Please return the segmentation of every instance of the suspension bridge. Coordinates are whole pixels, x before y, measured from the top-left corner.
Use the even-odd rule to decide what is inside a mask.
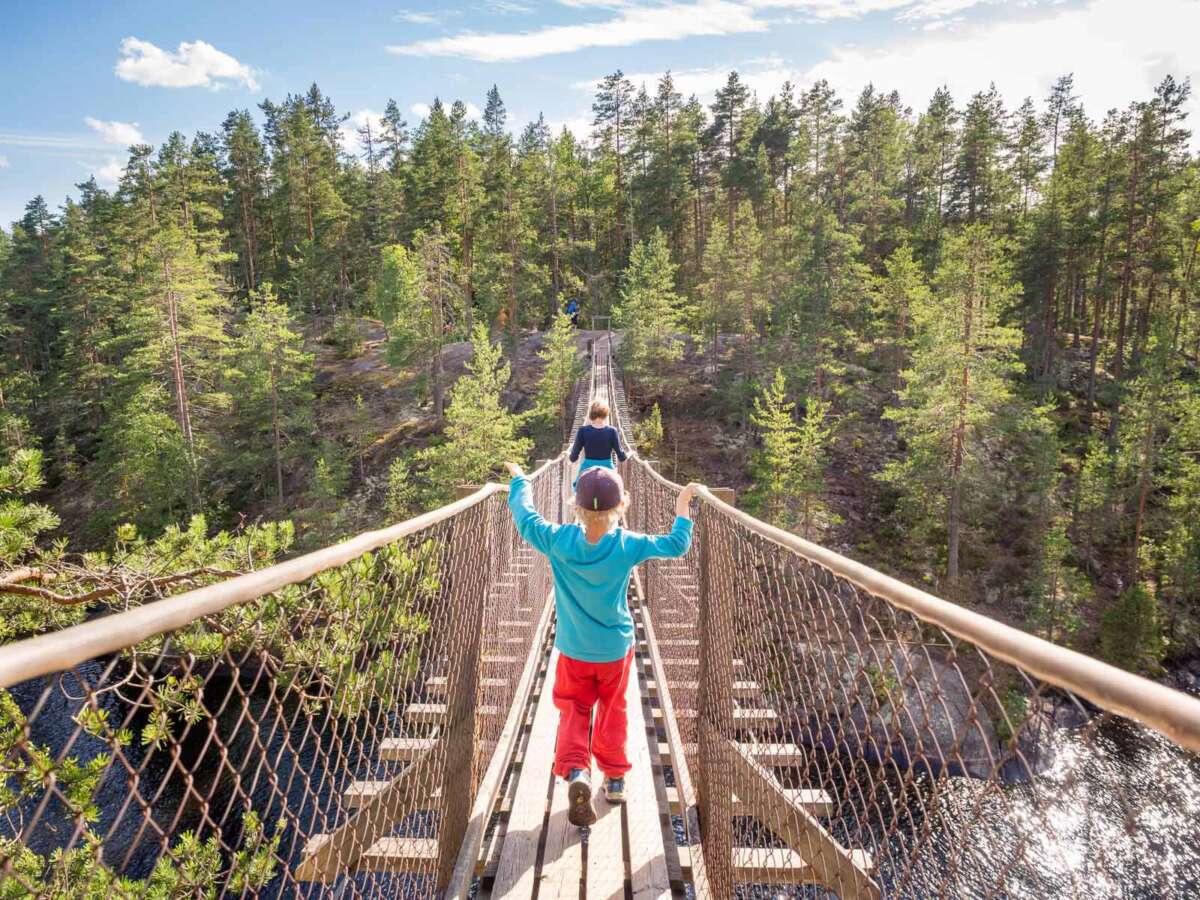
[[[1155,871],[1151,896],[1196,896],[1200,874],[1150,847],[1122,861],[1089,810],[1111,806],[1133,823],[1167,809],[1194,809],[1198,798],[1171,789],[1176,773],[1156,772],[1149,787],[1084,767],[1080,749],[1106,739],[1113,722],[1171,750],[1182,772],[1200,767],[1200,701],[966,610],[746,515],[719,491],[701,491],[693,549],[681,560],[649,562],[634,573],[629,599],[636,623],[636,673],[628,687],[630,772],[623,806],[597,799],[598,822],[583,830],[568,825],[565,788],[551,776],[557,714],[552,702],[554,602],[548,565],[516,536],[501,485],[489,483],[438,510],[283,563],[0,649],[0,684],[16,697],[20,718],[0,731],[0,896],[67,896],[98,872],[125,876],[107,889],[137,897],[141,878],[182,885],[206,847],[210,877],[178,896],[646,898],[673,897],[1074,897],[1121,896],[1129,864]],[[636,454],[621,467],[632,498],[626,525],[640,531],[666,531],[679,488]],[[576,394],[579,425],[592,398],[606,399],[628,446],[635,446],[624,391],[607,338],[596,341]],[[531,474],[536,506],[551,521],[569,521],[572,471],[564,450]],[[79,800],[78,768],[95,765],[94,805]]]

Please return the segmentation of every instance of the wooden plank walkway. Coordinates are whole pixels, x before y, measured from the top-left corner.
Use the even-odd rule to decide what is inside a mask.
[[[628,744],[633,769],[626,778],[627,801],[623,806],[610,804],[603,797],[601,772],[592,772],[597,821],[590,829],[580,829],[568,824],[566,785],[551,775],[558,714],[552,699],[553,675],[559,652],[553,651],[535,711],[493,882],[483,888],[490,897],[586,900],[621,900],[629,895],[640,900],[659,900],[672,896],[653,770],[658,748],[652,745],[643,704],[643,677],[639,666],[633,665],[627,695],[629,721]]]

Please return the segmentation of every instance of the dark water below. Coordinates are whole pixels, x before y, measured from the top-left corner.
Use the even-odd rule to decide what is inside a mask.
[[[963,778],[940,782],[935,804],[931,784],[914,783],[885,803],[873,802],[857,815],[848,802],[828,826],[837,836],[875,834],[874,854],[885,896],[915,898],[939,896],[976,897],[1192,900],[1200,897],[1200,760],[1154,733],[1119,719],[1086,731],[1058,731],[1053,764],[1033,783],[1002,786]],[[399,729],[397,723],[382,718],[374,724],[309,719],[291,703],[279,704],[252,692],[197,728],[181,746],[179,764],[167,753],[148,753],[135,742],[125,751],[130,768],[111,766],[98,795],[101,817],[93,829],[105,837],[105,863],[131,877],[146,877],[162,849],[158,829],[171,834],[195,829],[203,838],[218,832],[231,847],[240,841],[242,809],[255,808],[271,834],[279,817],[287,818],[279,851],[289,868],[299,860],[305,834],[331,830],[338,798],[352,779],[386,778],[395,768],[377,762],[376,743]],[[54,688],[31,723],[33,739],[56,754],[68,748],[82,762],[106,750],[104,743],[76,732],[72,717],[79,705]],[[32,850],[45,854],[69,841],[75,826],[56,803],[50,803],[27,841]],[[357,879],[357,888],[381,896],[414,896],[425,892],[426,885],[375,874]],[[12,690],[26,714],[39,704],[46,682],[37,679]],[[870,780],[851,766],[838,794],[845,798],[870,789]],[[413,816],[397,834],[429,836],[437,826],[428,817]],[[749,890],[744,897],[826,896],[821,890],[800,888],[790,892]],[[260,896],[297,896],[297,889],[277,879]],[[104,698],[112,722],[122,721],[127,711],[115,695]],[[223,760],[212,733],[220,734],[230,750]],[[99,665],[80,668],[84,678],[98,675]],[[181,770],[198,773],[189,789]],[[11,824],[0,821],[0,834],[11,834]],[[911,852],[918,836],[924,837],[920,853]]]

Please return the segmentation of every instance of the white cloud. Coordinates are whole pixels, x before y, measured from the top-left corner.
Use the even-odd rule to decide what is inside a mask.
[[[500,14],[529,14],[535,10],[532,6],[512,0],[487,0],[485,6],[489,12]]]
[[[745,0],[753,8],[785,10],[801,13],[814,20],[825,21],[844,19],[855,19],[876,13],[897,12],[897,18],[904,20],[926,20],[942,18],[976,6],[999,2],[999,0]],[[1025,0],[1027,5],[1038,0]]]
[[[685,98],[695,95],[704,102],[712,100],[716,90],[725,84],[731,71],[736,69],[742,81],[763,101],[773,93],[787,80],[797,81],[803,74],[798,70],[790,67],[776,56],[750,60],[739,64],[721,65],[681,70],[672,70],[671,74],[676,90]],[[644,86],[651,95],[665,72],[654,72],[630,73],[625,76],[638,88]],[[574,83],[575,88],[588,93],[593,93],[599,83],[599,79]]]
[[[749,5],[728,0],[695,0],[695,2],[671,2],[648,7],[624,6],[612,18],[594,23],[552,26],[525,32],[464,33],[448,37],[388,47],[389,52],[405,55],[458,57],[487,62],[515,61],[571,52],[586,48],[627,46],[647,41],[678,40],[689,37],[723,35],[767,31],[767,23],[757,18]]]
[[[99,183],[104,187],[116,187],[125,171],[125,165],[122,159],[114,156],[107,158],[99,167],[93,167],[93,173]]]
[[[118,145],[127,147],[131,145],[146,143],[138,123],[126,123],[118,121],[103,121],[89,116],[84,118],[85,124],[99,134],[105,143]]]
[[[363,109],[354,113],[340,125],[340,139],[344,150],[352,156],[360,156],[364,153],[365,148],[359,134],[360,129],[369,123],[374,137],[377,140],[382,130],[382,114],[370,109]]]
[[[4,155],[0,155],[0,169],[6,168],[10,168],[10,163],[8,158]]]
[[[407,23],[419,25],[436,25],[441,22],[441,18],[435,14],[411,11],[403,11],[396,14],[396,19]]]
[[[119,47],[120,57],[115,69],[118,78],[145,86],[178,87],[202,86],[214,89],[240,84],[251,90],[259,90],[256,70],[201,40],[180,43],[177,51],[164,50],[149,42],[133,37],[126,37]]]
[[[906,102],[920,110],[938,86],[947,85],[959,103],[994,82],[1009,104],[1014,106],[1027,96],[1043,100],[1057,76],[1073,72],[1076,91],[1090,115],[1098,117],[1111,108],[1149,97],[1153,88],[1166,74],[1200,81],[1200,56],[1195,53],[1195,35],[1200,33],[1200,4],[1189,0],[1146,0],[1134,5],[1122,0],[1096,0],[1085,7],[1055,10],[1052,14],[1019,21],[997,22],[923,34],[916,39],[876,49],[843,46],[805,72],[804,81],[824,78],[850,98],[869,81],[886,90],[897,89]],[[1192,113],[1200,111],[1200,104],[1193,98]]]
[[[1089,114],[1098,119],[1109,109],[1150,97],[1154,86],[1168,73],[1200,84],[1200,57],[1194,51],[1194,35],[1200,32],[1200,4],[1189,0],[1147,0],[1135,7],[1122,0],[1094,0],[1084,7],[1047,9],[1019,20],[966,24],[950,19],[951,28],[911,32],[907,38],[877,47],[854,46],[836,47],[828,57],[802,70],[773,57],[671,72],[677,88],[685,97],[693,94],[708,102],[734,67],[762,101],[789,79],[800,89],[820,78],[827,79],[849,104],[868,82],[884,90],[898,90],[904,102],[920,112],[938,87],[947,85],[960,105],[993,82],[1012,108],[1028,96],[1043,101],[1057,77],[1073,72],[1076,91]],[[629,73],[631,82],[652,91],[662,72]],[[926,5],[948,11],[957,0],[931,0]],[[1200,118],[1200,96],[1194,95],[1190,106],[1193,117]],[[576,82],[575,88],[591,94],[596,81]],[[1200,146],[1200,128],[1196,128],[1196,143]]]

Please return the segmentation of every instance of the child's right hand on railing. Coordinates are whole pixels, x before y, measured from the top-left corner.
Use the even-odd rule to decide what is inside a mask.
[[[678,496],[675,511],[677,517],[690,519],[690,502],[701,487],[699,483],[691,482],[685,486]]]

